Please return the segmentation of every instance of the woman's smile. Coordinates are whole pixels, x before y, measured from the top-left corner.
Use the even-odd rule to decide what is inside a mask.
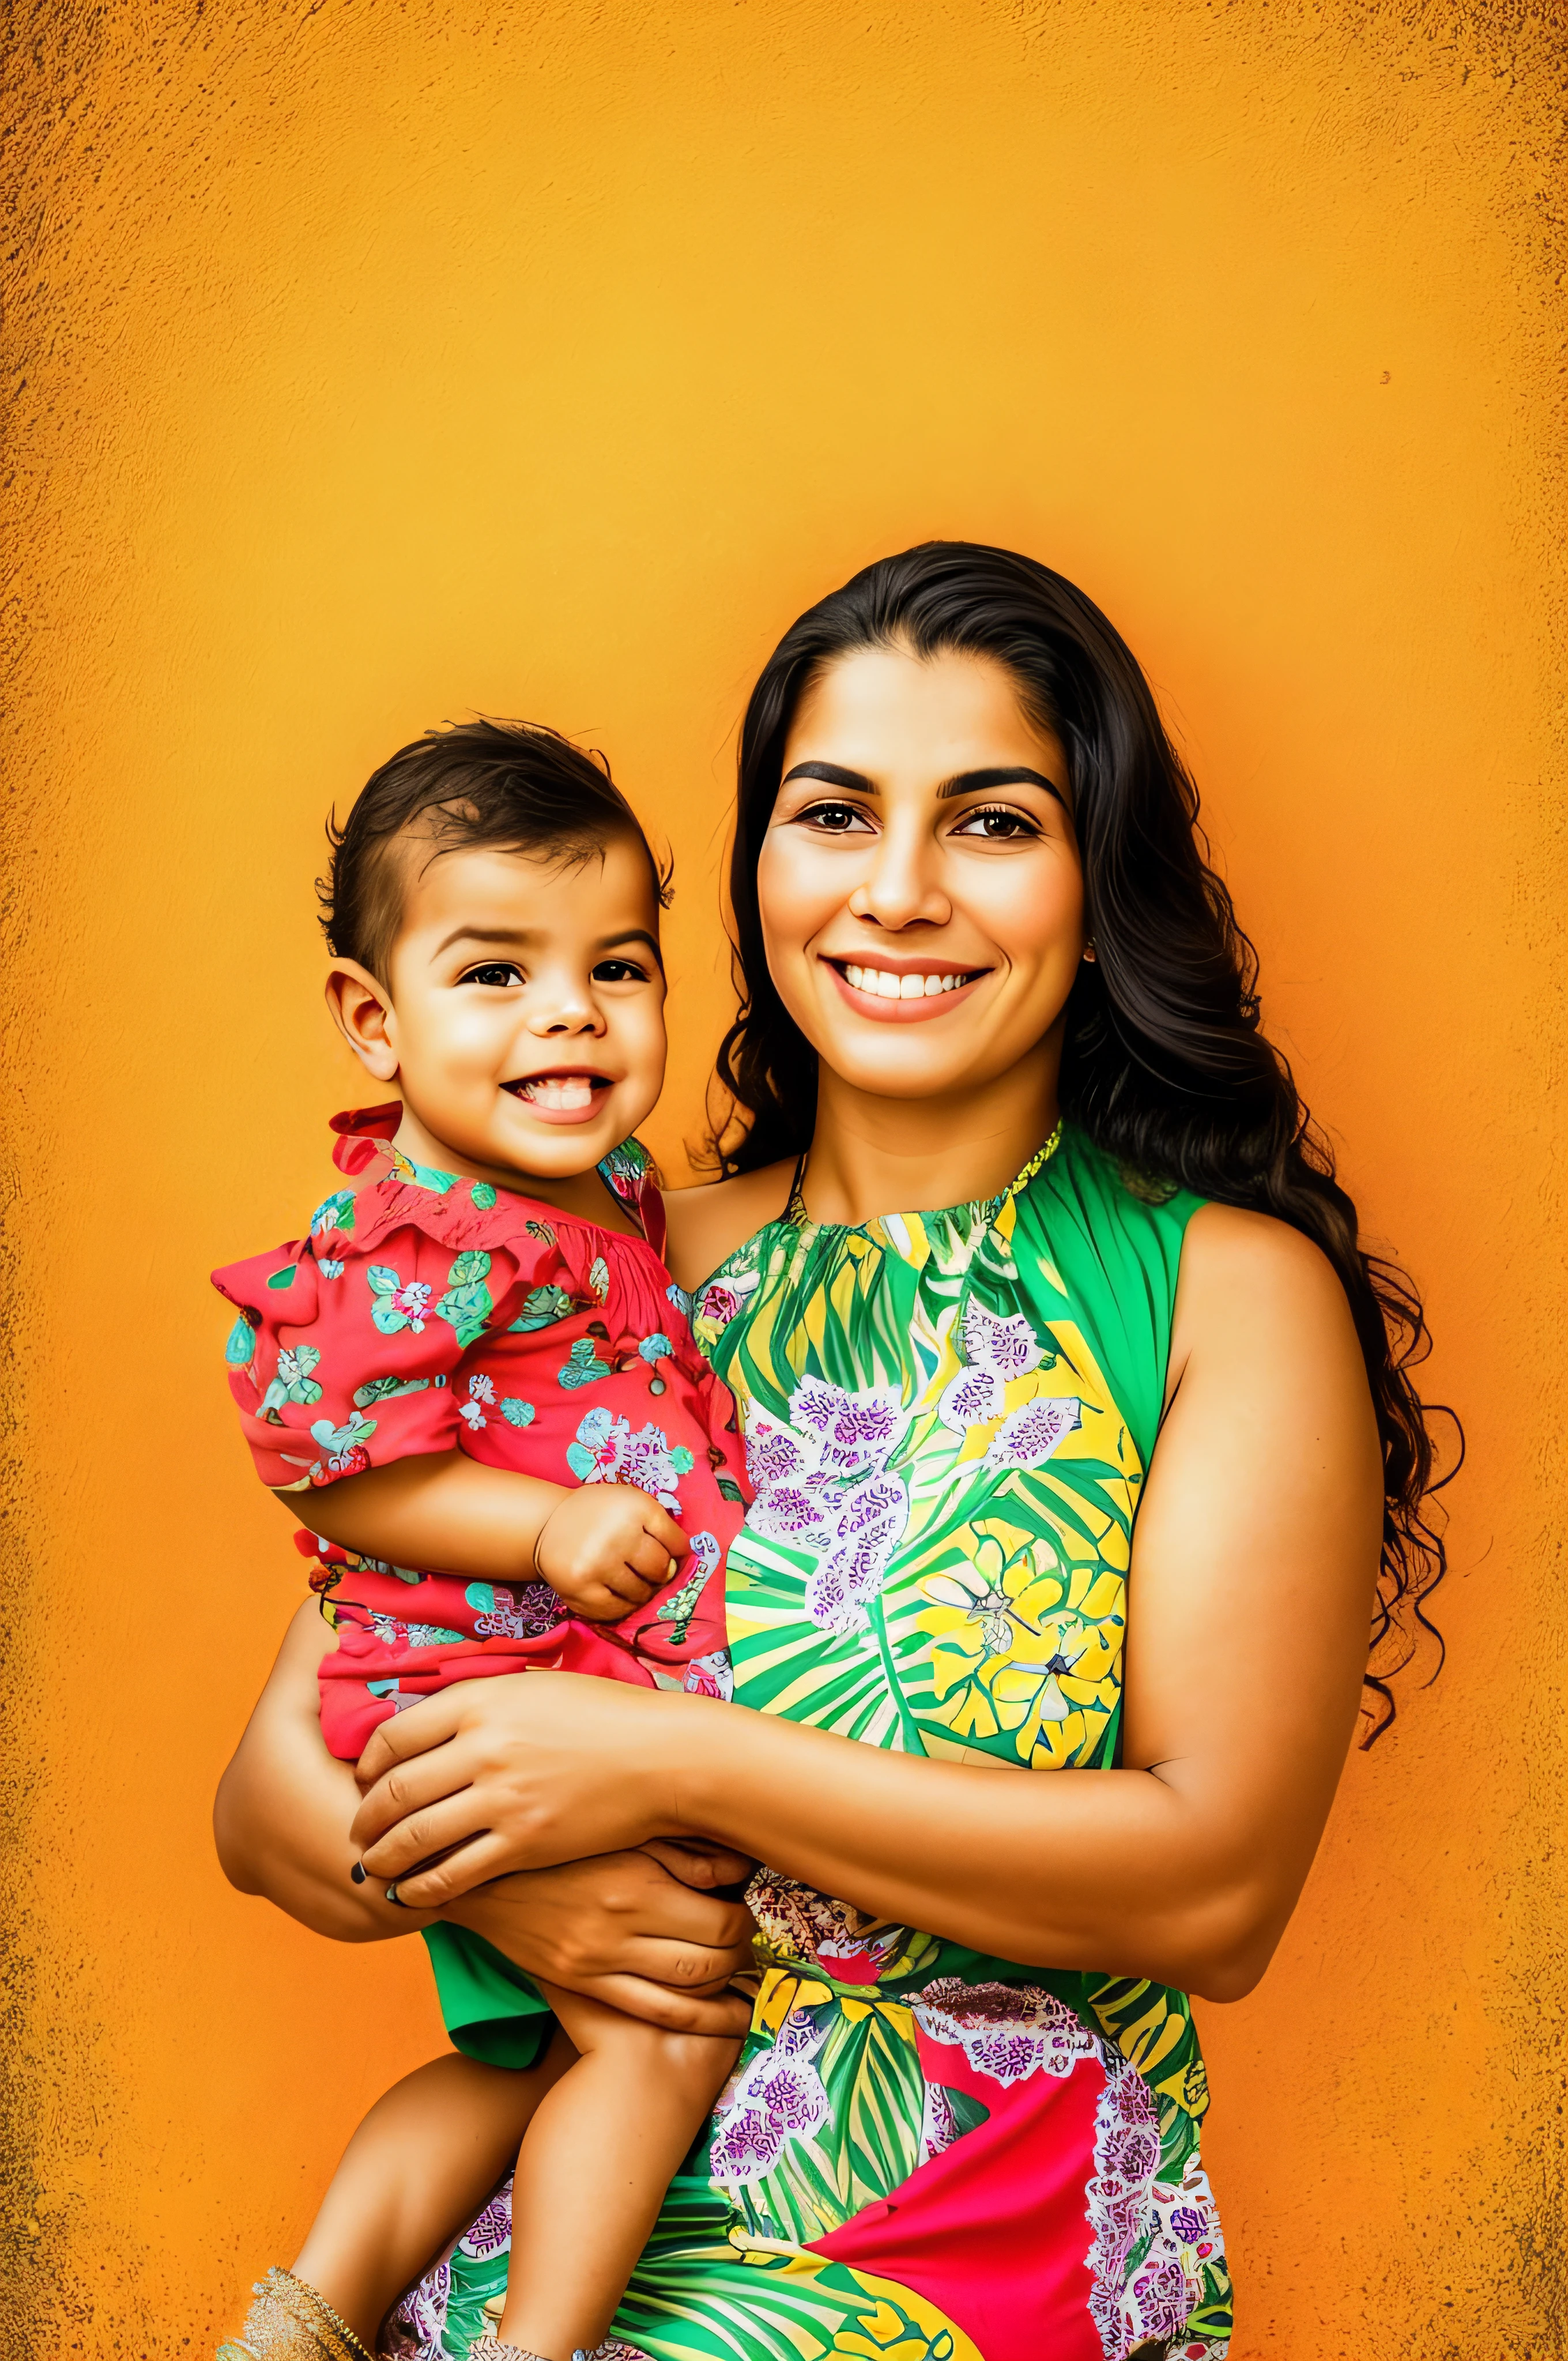
[[[875,1022],[918,1023],[950,1016],[990,972],[988,968],[960,967],[937,960],[850,959],[825,953],[819,956],[839,980],[846,1003]]]

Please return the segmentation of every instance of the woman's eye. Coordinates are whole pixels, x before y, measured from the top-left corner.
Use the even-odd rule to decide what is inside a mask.
[[[993,807],[971,811],[953,831],[956,836],[976,837],[992,841],[1013,841],[1036,838],[1041,833],[1035,822],[1019,811],[1005,807]]]
[[[605,983],[643,982],[648,980],[648,971],[638,963],[625,959],[609,959],[598,962],[592,971],[593,980]]]
[[[828,833],[848,833],[869,829],[870,824],[865,814],[857,807],[843,803],[821,803],[809,807],[797,816],[803,821]]]
[[[507,988],[524,981],[521,969],[511,962],[488,962],[465,972],[459,981],[489,988]]]

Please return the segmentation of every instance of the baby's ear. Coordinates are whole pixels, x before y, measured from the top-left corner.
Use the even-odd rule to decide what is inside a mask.
[[[388,989],[366,968],[352,960],[335,958],[328,972],[324,991],[330,1015],[341,1034],[367,1070],[378,1082],[389,1082],[397,1078],[399,1068],[395,1013]]]

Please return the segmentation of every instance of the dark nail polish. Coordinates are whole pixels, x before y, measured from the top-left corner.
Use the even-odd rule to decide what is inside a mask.
[[[352,1882],[357,1884],[361,1884],[367,1882],[367,1872],[362,1863],[356,1861],[351,1868],[350,1874]]]

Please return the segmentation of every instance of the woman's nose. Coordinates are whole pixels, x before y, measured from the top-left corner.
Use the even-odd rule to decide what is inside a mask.
[[[904,829],[892,824],[872,840],[866,873],[850,898],[850,912],[894,931],[919,921],[943,925],[951,917],[951,905],[942,882],[939,851],[924,829]]]

